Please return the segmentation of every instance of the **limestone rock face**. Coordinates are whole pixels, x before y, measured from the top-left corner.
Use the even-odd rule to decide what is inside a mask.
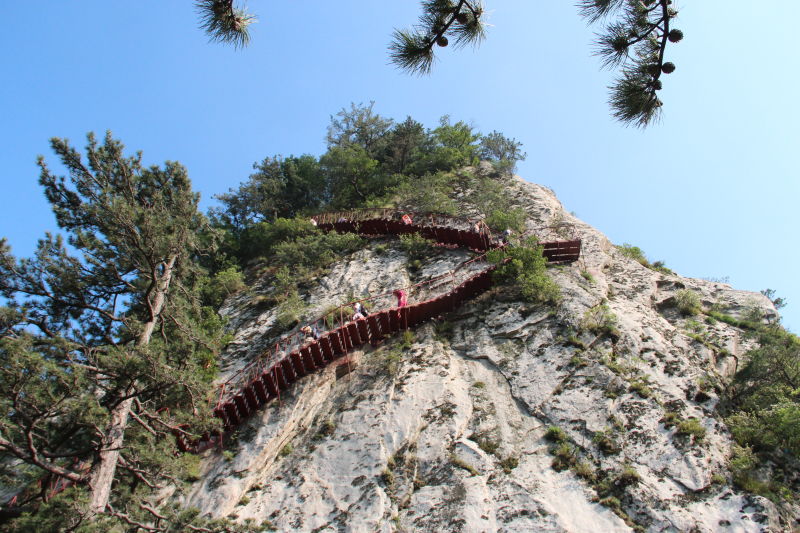
[[[528,212],[528,228],[547,240],[567,237],[570,230],[583,241],[582,259],[573,265],[549,269],[564,297],[556,307],[521,302],[507,289],[497,288],[465,304],[450,315],[351,355],[300,381],[279,399],[248,420],[222,451],[212,450],[203,454],[202,475],[182,501],[211,516],[268,521],[279,531],[463,531],[467,532],[558,531],[779,531],[784,529],[771,502],[732,489],[727,467],[732,440],[715,408],[721,390],[749,346],[737,328],[721,322],[682,315],[674,304],[677,291],[694,290],[707,310],[713,305],[736,317],[755,307],[770,317],[777,313],[769,300],[760,294],[734,290],[728,285],[656,272],[621,254],[601,233],[565,212],[551,190],[516,179],[508,188],[516,203]],[[302,293],[310,319],[351,296],[374,295],[446,272],[471,256],[466,250],[440,250],[417,271],[408,271],[408,258],[388,240],[345,258]],[[229,300],[224,309],[235,337],[224,356],[223,379],[275,341],[277,310],[260,308],[253,300],[270,287],[259,284]],[[554,443],[552,426],[562,429],[562,444]]]

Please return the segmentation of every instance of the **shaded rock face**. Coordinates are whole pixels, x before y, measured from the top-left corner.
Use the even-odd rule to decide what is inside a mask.
[[[740,331],[726,324],[682,315],[672,303],[678,290],[694,290],[706,308],[714,304],[735,317],[754,307],[774,316],[772,304],[761,294],[733,290],[730,286],[653,271],[620,254],[602,234],[566,213],[550,190],[515,179],[508,188],[516,203],[529,213],[528,227],[549,240],[565,229],[540,230],[557,222],[570,222],[583,242],[582,260],[573,265],[549,269],[564,294],[558,306],[540,306],[519,301],[508,289],[497,288],[471,301],[444,318],[358,352],[303,380],[244,424],[223,453],[211,450],[203,455],[203,475],[183,500],[209,516],[266,521],[281,531],[627,531],[636,528],[652,531],[779,531],[782,527],[770,501],[731,489],[727,465],[732,440],[715,409],[720,388],[735,371],[741,354],[749,348]],[[418,272],[408,272],[406,256],[390,244],[381,254],[373,246],[344,259],[303,294],[310,318],[354,295],[377,294],[446,272],[470,256],[465,250],[441,250]],[[223,358],[223,377],[245,364],[270,344],[277,311],[250,305],[253,294],[269,288],[256,285],[250,292],[229,300],[225,309],[236,337]],[[551,425],[563,430],[561,449],[546,436]]]

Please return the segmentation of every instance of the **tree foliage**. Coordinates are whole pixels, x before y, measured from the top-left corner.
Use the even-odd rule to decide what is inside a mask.
[[[211,215],[218,223],[235,230],[241,230],[259,222],[274,220],[283,217],[294,217],[306,210],[314,210],[324,203],[326,196],[326,183],[319,160],[310,154],[297,157],[293,156],[286,158],[280,156],[268,157],[253,166],[255,172],[236,189],[216,197],[223,205],[225,209],[212,209]]]
[[[21,487],[39,478],[68,480],[76,486],[61,499],[63,521],[153,520],[148,497],[168,484],[180,483],[184,464],[175,453],[175,436],[189,420],[201,431],[212,423],[207,419],[206,394],[215,367],[214,355],[220,339],[221,321],[213,311],[203,307],[199,290],[206,276],[196,262],[206,252],[209,239],[200,236],[212,232],[197,208],[198,197],[193,191],[184,167],[175,162],[144,168],[140,154],[125,156],[123,145],[108,134],[102,144],[89,134],[85,158],[64,139],[52,139],[51,145],[69,174],[59,177],[40,159],[40,182],[66,237],[48,234],[40,240],[33,258],[15,259],[5,241],[0,242],[0,292],[5,304],[0,311],[0,462],[18,464],[11,486]],[[18,502],[24,507],[35,502],[41,493],[22,493]]]
[[[391,60],[401,69],[418,74],[426,74],[430,72],[435,58],[435,47],[446,47],[452,39],[455,47],[478,44],[485,38],[485,27],[483,19],[484,10],[479,0],[422,0],[422,13],[416,28],[409,30],[395,30],[389,47]]]
[[[473,180],[466,183],[452,172],[488,160],[493,166],[497,177],[513,172],[514,165],[526,156],[518,142],[495,131],[485,136],[463,121],[452,122],[448,116],[442,117],[437,127],[428,129],[410,117],[397,123],[374,112],[374,102],[366,105],[352,105],[332,116],[327,132],[327,151],[318,158],[310,155],[282,157],[268,157],[254,165],[255,172],[237,188],[216,197],[222,205],[211,212],[213,224],[226,232],[218,257],[237,257],[244,262],[267,253],[277,238],[275,234],[290,226],[286,219],[304,216],[325,209],[344,209],[365,206],[408,205],[418,209],[455,214],[458,210],[452,194],[461,184],[463,190],[485,214],[506,209],[508,203],[502,203],[503,192],[498,180]],[[298,231],[310,231],[310,226],[293,226]],[[230,265],[220,264],[219,269]]]
[[[230,44],[237,48],[245,46],[250,42],[249,25],[257,21],[255,17],[244,9],[234,6],[233,0],[196,0],[195,4],[200,20],[201,27],[212,41]]]
[[[747,490],[754,490],[768,496],[774,496],[776,492],[753,481],[750,474],[766,461],[792,472],[797,459],[800,454],[800,339],[777,325],[773,324],[766,326],[760,325],[756,333],[758,346],[745,354],[745,364],[737,373],[727,392],[726,421],[735,439],[750,458],[745,469],[741,464],[736,469],[737,483]]]
[[[580,0],[578,5],[582,15],[591,23],[610,19],[596,41],[596,54],[601,58],[604,68],[621,68],[621,74],[610,88],[610,102],[613,116],[624,123],[643,127],[658,119],[663,104],[656,93],[664,87],[660,76],[675,71],[675,64],[665,61],[667,42],[677,43],[684,37],[682,31],[670,27],[671,22],[677,15],[677,10],[672,7],[672,0]]]
[[[487,254],[487,259],[498,265],[494,275],[498,281],[511,284],[517,288],[526,300],[536,303],[557,303],[561,298],[559,286],[546,274],[546,260],[542,254],[542,248],[534,237],[530,237],[518,246],[506,247],[493,250]]]
[[[663,103],[656,93],[663,88],[662,74],[671,74],[675,69],[674,63],[665,60],[667,44],[683,40],[683,32],[670,26],[677,13],[672,0],[578,0],[579,13],[591,24],[605,22],[604,30],[596,36],[595,51],[605,68],[620,68],[620,75],[610,88],[610,104],[613,116],[625,124],[644,127],[659,119]],[[485,39],[486,11],[480,0],[422,0],[419,21],[413,28],[394,30],[389,48],[390,60],[400,69],[413,74],[427,74],[431,72],[435,59],[435,51],[452,43],[457,49],[468,45],[477,46]],[[249,41],[248,27],[256,18],[244,10],[234,6],[233,0],[198,0],[196,4],[201,18],[201,26],[213,40],[232,44],[237,47],[246,45]]]

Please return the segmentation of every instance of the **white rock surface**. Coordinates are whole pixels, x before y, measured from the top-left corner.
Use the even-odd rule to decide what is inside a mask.
[[[227,459],[218,451],[205,452],[202,477],[183,500],[209,516],[268,521],[279,531],[450,531],[481,532],[551,531],[594,532],[629,531],[635,526],[647,531],[781,531],[771,502],[737,492],[725,483],[712,483],[712,474],[726,476],[731,439],[714,409],[718,395],[709,387],[698,397],[703,384],[725,381],[748,346],[736,328],[723,323],[689,322],[668,301],[682,287],[696,291],[707,308],[714,304],[736,316],[755,306],[772,316],[776,311],[763,295],[735,290],[726,285],[655,272],[620,254],[602,234],[565,212],[551,190],[516,179],[509,188],[517,204],[527,209],[531,231],[561,221],[572,223],[583,242],[582,260],[573,265],[550,269],[565,298],[557,307],[537,306],[513,300],[507,291],[487,293],[446,317],[452,330],[429,323],[415,330],[410,348],[402,349],[402,338],[388,339],[382,346],[352,353],[348,360],[352,371],[339,377],[333,366],[302,380],[284,397],[261,411],[242,427]],[[390,246],[382,255],[368,249],[346,258],[303,294],[310,318],[353,295],[377,294],[410,283],[404,255]],[[248,305],[253,292],[227,302],[236,336],[224,359],[224,376],[246,363],[270,344],[277,310]],[[570,470],[555,471],[545,431],[552,424],[565,430],[579,458],[597,478],[616,476],[623,468],[634,469],[641,481],[614,490],[620,506],[617,514],[593,486]],[[586,312],[605,301],[617,319],[618,337],[600,336],[580,328]],[[664,426],[665,411],[675,411],[682,419],[697,418],[707,432],[700,442]],[[466,251],[443,251],[413,278],[421,279],[445,272],[470,256]],[[592,439],[602,430],[608,433],[619,453],[605,455]],[[635,392],[630,385],[646,380],[650,395]],[[687,335],[691,328],[706,338],[705,345]]]

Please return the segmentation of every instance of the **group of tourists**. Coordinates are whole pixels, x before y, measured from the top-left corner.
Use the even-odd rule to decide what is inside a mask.
[[[315,324],[303,326],[300,331],[303,335],[303,343],[309,343],[320,338],[320,332],[316,322]],[[361,301],[353,303],[353,314],[350,320],[354,321],[364,319],[369,315],[369,311]],[[401,308],[408,305],[408,299],[406,291],[402,289],[395,289],[392,294],[397,298],[397,308]]]
[[[353,304],[353,313],[351,320],[356,320],[365,319],[370,313],[361,301]],[[313,326],[305,326],[300,330],[305,336],[305,342],[310,342],[319,338],[320,334],[318,327],[315,323]],[[402,289],[395,289],[392,294],[397,298],[397,309],[408,306],[408,297],[406,291]],[[511,238],[514,232],[508,227],[501,235],[498,240],[501,246],[512,246]],[[413,219],[411,214],[406,213],[401,216],[401,220],[405,225],[413,225]],[[476,233],[482,233],[483,229],[482,222],[480,221],[475,223],[473,228]],[[341,216],[338,220],[339,223],[349,222],[348,218]],[[312,218],[310,223],[314,226],[318,225],[316,218]]]

